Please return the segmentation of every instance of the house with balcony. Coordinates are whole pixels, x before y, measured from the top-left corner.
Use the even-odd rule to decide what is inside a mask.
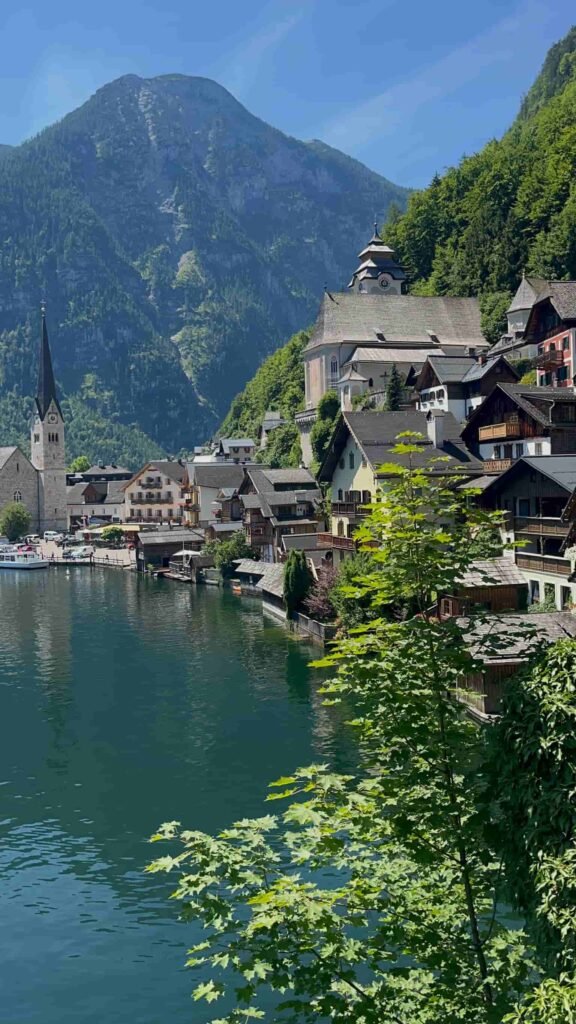
[[[504,472],[521,457],[576,453],[576,392],[549,387],[541,387],[530,385],[500,383],[471,415],[462,432],[462,439],[469,449],[482,461],[485,474],[490,475]]]
[[[215,452],[216,459],[229,463],[240,464],[248,463],[253,461],[256,450],[256,443],[250,438],[241,438],[237,439],[229,438],[221,438],[218,443]]]
[[[408,456],[392,453],[399,434],[408,431],[421,435],[418,441],[419,453],[411,457],[413,465],[427,468],[431,474],[477,477],[482,473],[482,466],[466,447],[460,436],[461,428],[451,413],[403,410],[396,412],[343,412],[338,420],[318,476],[319,481],[328,486],[331,503],[331,531],[320,535],[319,544],[331,552],[333,560],[340,561],[357,550],[354,535],[363,518],[368,514],[366,505],[375,500],[378,490],[384,485],[388,474],[382,468],[385,463],[408,465]],[[434,462],[442,456],[442,463]]]
[[[549,281],[539,293],[531,309],[527,322],[525,333],[526,340],[537,345],[537,354],[535,360],[537,371],[537,382],[539,386],[567,389],[574,389],[576,374],[576,281]]]
[[[125,503],[125,517],[127,522],[146,522],[163,523],[179,522],[182,518],[182,504],[184,496],[183,488],[186,471],[184,464],[181,460],[161,460],[148,463],[121,486]]]
[[[277,562],[283,560],[285,554],[282,543],[283,536],[316,533],[322,524],[321,507],[322,496],[316,481],[310,472],[304,468],[284,469],[272,469],[262,466],[246,467],[244,480],[239,490],[239,496],[242,504],[244,528],[248,543],[258,552],[264,562]]]
[[[510,363],[502,356],[487,358],[484,354],[478,357],[464,356],[429,356],[417,378],[414,387],[417,409],[424,412],[438,410],[451,413],[457,421],[465,422],[491,392],[498,382],[513,383],[518,381],[519,375]]]
[[[213,524],[225,521],[242,520],[242,508],[238,496],[238,490],[244,479],[245,471],[244,466],[233,463],[217,462],[199,463],[194,461],[186,464],[186,471],[184,480],[183,517],[185,523],[192,526],[205,528]]]
[[[508,553],[528,582],[530,600],[537,602],[552,596],[559,611],[576,605],[576,550],[573,537],[573,516],[576,511],[576,502],[573,497],[576,487],[576,455],[524,456],[514,462],[507,471],[496,477],[483,489],[480,500],[484,507],[506,512],[505,541],[520,545]]]
[[[68,529],[97,524],[124,522],[125,508],[124,494],[119,483],[113,481],[109,482],[103,481],[80,481],[67,487],[67,509]]]

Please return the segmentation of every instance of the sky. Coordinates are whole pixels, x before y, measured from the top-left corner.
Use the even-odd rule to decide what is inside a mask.
[[[172,72],[213,78],[232,92],[251,112],[298,139],[318,138],[356,158],[398,184],[417,188],[509,127],[551,44],[560,39],[576,20],[574,0],[484,0],[479,4],[466,0],[244,0],[97,0],[23,0],[18,4],[0,4],[0,143],[17,144],[82,104],[97,88],[128,72],[145,78]]]

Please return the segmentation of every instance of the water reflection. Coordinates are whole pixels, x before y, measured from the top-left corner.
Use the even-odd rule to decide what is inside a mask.
[[[14,1022],[114,1024],[200,1021],[206,1015],[187,999],[192,980],[182,971],[185,948],[194,940],[188,927],[177,925],[166,879],[141,874],[151,852],[144,841],[161,820],[177,818],[191,827],[213,830],[240,816],[261,813],[267,781],[311,760],[328,760],[346,770],[353,755],[338,714],[323,707],[317,692],[317,674],[307,666],[317,649],[290,636],[283,626],[263,619],[260,605],[217,590],[180,587],[119,572],[76,569],[33,574],[0,573],[0,817],[3,821],[0,961],[7,1001],[2,1018]]]

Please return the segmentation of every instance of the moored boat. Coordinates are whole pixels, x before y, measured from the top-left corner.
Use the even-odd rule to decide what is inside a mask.
[[[0,548],[0,568],[15,569],[23,569],[28,570],[32,569],[47,568],[49,564],[48,560],[43,558],[40,554],[33,550],[23,550],[16,547],[6,546]]]

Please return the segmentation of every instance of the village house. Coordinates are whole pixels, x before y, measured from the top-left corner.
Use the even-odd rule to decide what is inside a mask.
[[[80,526],[94,525],[96,523],[120,523],[125,521],[125,496],[120,483],[115,481],[82,481],[67,487],[67,502],[68,528],[73,529]]]
[[[264,449],[268,442],[271,433],[280,426],[285,425],[288,421],[283,418],[279,410],[267,410],[264,415],[261,427],[259,433],[260,448]]]
[[[464,422],[491,392],[498,382],[513,383],[518,381],[519,377],[518,373],[504,357],[488,358],[482,355],[477,358],[471,357],[429,356],[426,361],[415,382],[416,408],[420,411],[440,410],[451,413],[457,421]]]
[[[214,462],[194,462],[187,463],[183,489],[184,493],[184,522],[190,525],[204,527],[220,522],[231,521],[241,521],[243,511],[238,495],[238,490],[245,477],[245,470],[243,466],[232,463]]]
[[[452,593],[440,595],[436,604],[439,618],[455,617],[469,615],[474,609],[498,613],[523,611],[527,608],[529,596],[527,578],[510,557],[494,558],[478,560],[472,564],[457,583]]]
[[[177,521],[182,518],[182,506],[184,498],[183,488],[186,470],[182,460],[161,460],[148,463],[121,486],[125,500],[125,522],[153,522],[157,523]]]
[[[422,435],[418,441],[419,453],[411,457],[414,465],[428,467],[430,472],[443,475],[460,474],[465,477],[481,475],[482,467],[462,442],[459,425],[451,414],[440,412],[430,413],[409,410],[394,412],[345,412],[340,415],[318,476],[319,482],[328,485],[332,511],[331,532],[320,536],[319,543],[334,552],[339,561],[356,550],[354,534],[367,512],[364,506],[375,499],[378,489],[386,479],[386,473],[381,468],[384,463],[407,464],[407,457],[392,453],[399,434],[408,431]],[[434,460],[441,457],[446,461],[435,465]]]
[[[572,545],[570,510],[576,511],[576,503],[572,497],[576,488],[576,454],[533,457],[525,456],[517,460],[507,471],[492,479],[482,491],[480,502],[487,509],[498,509],[506,511],[505,540],[510,543],[520,542],[521,546],[510,552],[509,556],[522,572],[528,583],[530,600],[536,602],[552,597],[558,611],[576,605],[576,548]]]
[[[247,541],[259,553],[262,561],[275,562],[283,559],[282,540],[284,535],[307,534],[317,531],[321,523],[320,507],[322,495],[312,474],[307,469],[273,469],[252,466],[246,468],[245,478],[239,490],[239,494],[243,509],[243,520]]]
[[[504,355],[511,361],[528,360],[537,370],[537,384],[545,386],[573,387],[576,370],[576,281],[553,281],[523,275],[517,291],[507,312],[508,330],[491,350],[492,355]]]
[[[238,439],[228,438],[223,438],[219,440],[215,453],[216,459],[231,463],[243,464],[252,462],[256,451],[256,443],[250,438],[242,438]]]
[[[135,536],[137,569],[145,572],[150,566],[154,569],[169,568],[170,562],[176,555],[184,550],[199,552],[204,544],[204,532],[199,530],[177,528],[169,529],[164,528],[156,530],[140,530]]]
[[[462,432],[463,441],[483,463],[485,474],[503,473],[516,460],[526,455],[534,456],[576,453],[576,395],[573,391],[519,384],[500,383],[471,415]]]
[[[349,410],[356,395],[368,392],[383,394],[393,365],[397,367],[407,386],[412,385],[429,355],[475,356],[489,348],[482,333],[477,299],[439,296],[420,296],[403,294],[404,272],[391,249],[375,234],[359,256],[360,263],[346,292],[325,293],[310,339],[303,355],[305,375],[305,410],[296,415],[305,465],[313,460],[309,437],[320,398],[330,389],[340,391],[342,408]]]
[[[67,473],[67,483],[70,485],[81,482],[104,483],[108,484],[113,483],[122,483],[131,479],[133,475],[132,471],[126,468],[112,464],[108,465],[104,464],[95,464],[87,470],[79,472]]]

